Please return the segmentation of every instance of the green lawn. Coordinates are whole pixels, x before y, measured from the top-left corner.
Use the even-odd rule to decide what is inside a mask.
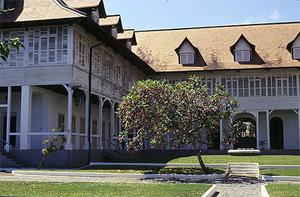
[[[264,175],[273,176],[300,176],[300,169],[262,169],[264,170],[260,170],[260,174]]]
[[[198,196],[202,196],[212,185],[196,184],[183,184],[161,183],[79,183],[71,182],[73,183],[65,182],[28,182],[6,181],[0,181],[0,196],[45,196],[111,196],[115,197],[116,196],[130,197],[135,196],[160,196],[169,197]]]
[[[240,162],[251,163],[258,163],[261,165],[300,165],[300,156],[292,155],[272,155],[250,156],[240,156],[220,155],[203,155],[202,157],[204,161],[205,164],[219,164],[236,163]],[[196,156],[190,156],[188,157],[151,157],[131,159],[120,160],[115,162],[124,162],[128,163],[132,162],[143,163],[141,162],[154,163],[180,163],[197,164],[198,160]]]
[[[200,175],[205,174],[199,165],[199,167],[172,167],[168,166],[166,167],[146,166],[90,166],[80,170],[75,170],[78,172],[86,172],[107,173],[124,173],[145,174],[187,174]],[[210,168],[213,174],[223,174],[225,171],[225,169],[214,168]]]
[[[299,197],[300,193],[300,184],[269,184],[265,186],[270,196],[271,197]]]

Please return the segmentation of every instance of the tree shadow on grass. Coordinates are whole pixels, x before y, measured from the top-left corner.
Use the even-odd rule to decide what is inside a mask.
[[[112,166],[90,166],[80,170],[86,170],[95,172],[99,171],[99,173],[106,173],[104,172],[111,173],[127,173],[152,174],[183,174],[188,175],[186,174],[193,175],[201,175],[205,174],[201,167],[181,167],[165,166],[167,167],[159,166],[121,166],[116,165]],[[210,168],[213,174],[222,174],[226,171],[224,169],[214,168]]]

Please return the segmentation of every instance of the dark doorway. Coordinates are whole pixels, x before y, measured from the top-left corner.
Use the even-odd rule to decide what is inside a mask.
[[[283,149],[284,147],[283,130],[283,123],[282,119],[278,117],[275,117],[271,119],[270,124],[270,135],[271,149]]]
[[[252,148],[255,149],[257,148],[256,141],[256,123],[253,119],[247,118],[241,118],[236,120],[236,121],[240,121],[244,123],[247,127],[246,131],[239,136],[238,141],[234,146],[235,149],[240,148],[248,149]]]
[[[4,141],[8,141],[6,139],[7,130],[6,126],[7,128],[7,118],[6,115],[3,119],[3,135],[1,136]],[[16,133],[16,116],[11,116],[10,131],[10,133]],[[16,145],[16,136],[10,136],[10,144],[14,146]],[[3,149],[5,144],[4,145],[4,142],[1,146]]]

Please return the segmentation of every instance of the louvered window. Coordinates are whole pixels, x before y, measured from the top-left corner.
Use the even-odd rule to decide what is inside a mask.
[[[28,65],[37,65],[66,64],[68,55],[68,28],[69,27],[65,26],[53,27],[43,27],[29,28],[29,32]]]

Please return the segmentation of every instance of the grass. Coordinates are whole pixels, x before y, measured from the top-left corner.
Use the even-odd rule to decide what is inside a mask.
[[[300,191],[300,184],[268,184],[266,187],[267,190],[270,196],[271,197],[299,197]]]
[[[220,155],[203,155],[202,157],[205,164],[218,164],[237,163],[241,162],[250,163],[258,163],[261,165],[299,165],[300,163],[300,156],[292,155],[272,155],[250,156],[240,156]],[[120,160],[116,162],[120,162],[129,163],[131,162],[140,163],[144,162],[149,163],[176,163],[195,164],[199,164],[198,160],[196,156],[190,156],[186,157],[153,157],[139,158]]]
[[[264,170],[260,170],[260,174],[264,175],[273,176],[300,176],[300,169],[262,169]]]
[[[61,182],[29,182],[7,181],[0,181],[0,195],[3,196],[60,196],[122,196],[163,196],[167,197],[196,196],[202,196],[212,185],[196,184],[183,184],[161,183],[93,183]]]
[[[187,174],[200,175],[205,174],[201,167],[174,167],[169,166],[165,167],[147,166],[89,166],[89,167],[79,170],[76,171],[79,172],[86,172],[107,173],[125,173],[144,174]],[[210,168],[213,174],[222,174],[226,171],[224,169],[216,168]]]

